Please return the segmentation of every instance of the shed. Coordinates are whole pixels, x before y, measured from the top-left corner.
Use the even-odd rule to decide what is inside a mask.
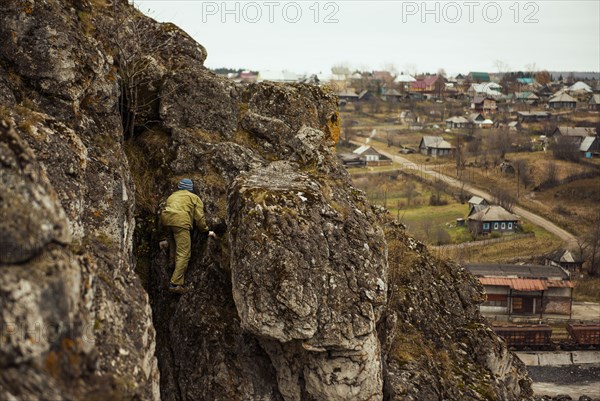
[[[483,314],[533,315],[554,314],[569,315],[571,311],[573,285],[570,279],[569,273],[559,266],[551,265],[521,265],[499,264],[469,264],[464,267],[479,279],[486,293],[486,301],[479,306]]]
[[[574,253],[567,249],[560,249],[556,251],[549,254],[545,258],[545,265],[556,265],[560,266],[571,273],[576,273],[581,271],[583,263],[583,260]]]
[[[592,137],[585,137],[581,143],[579,147],[579,151],[583,153],[586,158],[591,158],[595,155],[600,155],[600,142],[599,137],[596,136]]]

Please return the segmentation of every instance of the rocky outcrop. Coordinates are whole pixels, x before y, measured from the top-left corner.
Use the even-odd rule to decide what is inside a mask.
[[[1,168],[2,252],[0,259],[0,328],[2,332],[0,382],[0,399],[12,400],[139,399],[157,400],[159,396],[157,363],[154,355],[155,341],[148,297],[134,271],[132,240],[134,228],[134,189],[123,147],[123,133],[118,105],[119,92],[112,60],[100,43],[85,34],[80,18],[85,14],[67,2],[54,1],[40,2],[2,1],[0,5],[0,98],[9,100],[0,105]]]
[[[134,399],[171,401],[194,400],[347,400],[530,399],[531,393],[525,370],[484,323],[475,305],[482,299],[479,285],[460,267],[434,258],[379,209],[372,209],[336,160],[333,147],[339,136],[340,123],[335,96],[326,89],[304,84],[284,85],[269,83],[241,86],[214,75],[203,66],[207,51],[174,25],[157,23],[139,14],[125,2],[5,1],[0,4],[0,145],[2,230],[0,264],[0,330],[0,398],[25,400]],[[185,281],[193,290],[179,297],[165,290],[172,270],[169,255],[157,247],[165,235],[156,219],[160,204],[184,175],[193,179],[204,204],[209,226],[219,234],[216,240],[194,232],[192,257]],[[41,326],[47,335],[36,339],[35,328]]]
[[[349,190],[332,190],[326,179],[318,179],[299,172],[289,162],[273,162],[267,167],[254,170],[237,178],[229,196],[229,217],[233,295],[242,327],[261,340],[276,369],[280,388],[287,400],[301,400],[304,391],[316,400],[342,400],[349,399],[374,400],[382,398],[381,359],[375,328],[386,301],[386,247],[382,231],[375,226],[372,214],[358,209]]]

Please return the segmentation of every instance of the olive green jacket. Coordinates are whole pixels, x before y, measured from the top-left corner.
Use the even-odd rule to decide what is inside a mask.
[[[178,190],[169,196],[164,209],[161,214],[161,221],[163,225],[191,229],[194,221],[200,230],[205,231],[209,230],[206,223],[204,215],[203,203],[199,197],[193,193],[187,190]]]

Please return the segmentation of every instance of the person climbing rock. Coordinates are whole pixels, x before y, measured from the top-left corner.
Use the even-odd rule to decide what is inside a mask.
[[[170,280],[169,291],[179,294],[187,292],[190,288],[184,287],[184,276],[187,269],[189,260],[191,256],[191,239],[190,232],[195,222],[198,229],[204,232],[208,232],[209,237],[215,237],[214,232],[209,230],[205,220],[202,200],[193,192],[193,184],[192,180],[188,178],[184,178],[178,184],[178,190],[171,194],[168,198],[165,206],[161,214],[161,222],[171,233],[169,238],[175,254],[175,268]]]

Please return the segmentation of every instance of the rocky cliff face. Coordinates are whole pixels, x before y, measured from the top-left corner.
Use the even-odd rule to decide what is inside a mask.
[[[257,84],[243,87],[213,75],[202,66],[207,52],[176,27],[147,19],[125,4],[59,0],[39,1],[1,0],[0,5],[0,138],[2,237],[0,289],[0,399],[19,400],[135,399],[146,400],[406,400],[531,399],[531,390],[524,368],[483,322],[475,305],[482,299],[479,286],[461,267],[437,260],[378,209],[371,209],[362,193],[351,186],[349,178],[332,153],[340,128],[336,97],[324,89],[306,85]],[[209,225],[220,235],[217,240],[194,234],[192,258],[185,281],[193,290],[179,298],[165,291],[173,266],[157,244],[165,235],[156,221],[160,204],[183,176],[192,178],[204,203]]]

